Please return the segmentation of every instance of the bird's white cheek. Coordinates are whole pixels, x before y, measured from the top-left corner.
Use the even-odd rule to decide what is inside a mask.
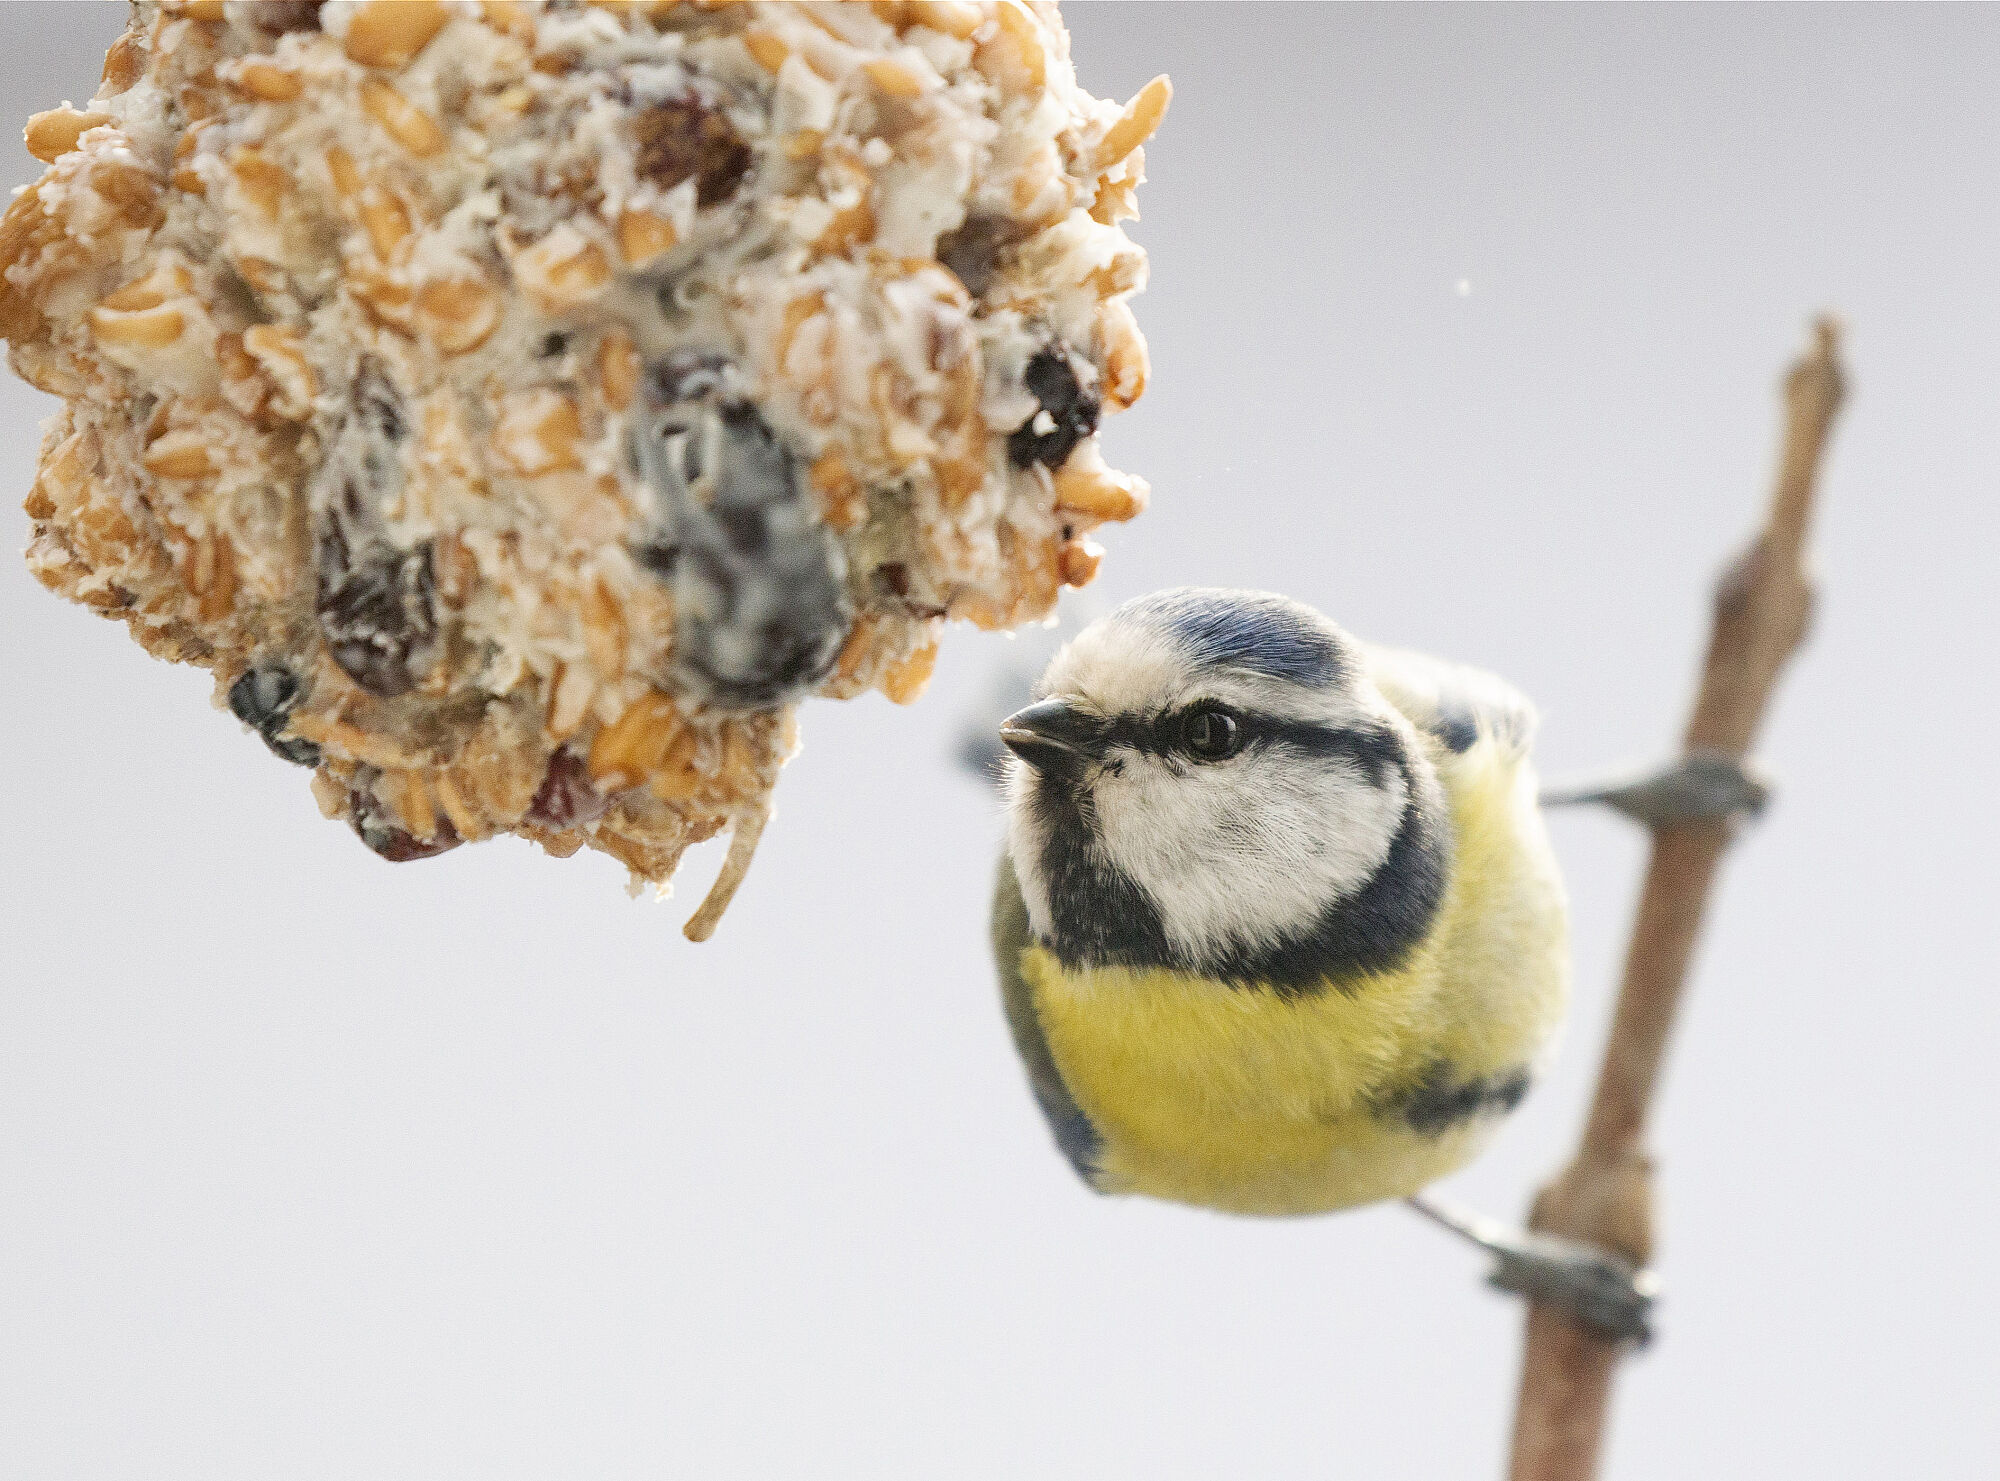
[[[1386,858],[1400,820],[1404,801],[1400,788],[1381,789],[1345,767],[1330,771],[1324,767],[1196,767],[1176,775],[1152,766],[1133,767],[1099,787],[1098,810],[1106,855],[1156,901],[1169,939],[1196,957],[1234,944],[1267,945],[1311,925],[1327,908],[1362,888]]]

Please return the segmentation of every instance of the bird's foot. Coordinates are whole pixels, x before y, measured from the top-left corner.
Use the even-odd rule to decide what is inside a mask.
[[[1734,824],[1756,817],[1768,802],[1772,791],[1770,780],[1739,758],[1722,751],[1698,749],[1660,767],[1581,786],[1550,788],[1539,798],[1544,807],[1600,803],[1652,829],[1687,822],[1721,819]]]
[[[1511,1241],[1490,1247],[1497,1262],[1487,1281],[1495,1287],[1562,1310],[1583,1325],[1615,1341],[1629,1341],[1641,1347],[1651,1340],[1651,1312],[1660,1287],[1656,1273],[1612,1252],[1580,1242],[1524,1230]]]
[[[1497,1263],[1488,1277],[1489,1285],[1559,1309],[1580,1324],[1611,1340],[1643,1346],[1651,1339],[1651,1312],[1660,1290],[1655,1272],[1609,1250],[1557,1236],[1509,1228],[1497,1222],[1416,1196],[1405,1201],[1419,1213],[1493,1255]]]

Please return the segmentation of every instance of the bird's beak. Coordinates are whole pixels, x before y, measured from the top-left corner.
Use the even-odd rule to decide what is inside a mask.
[[[1072,764],[1101,753],[1102,724],[1097,718],[1058,698],[1034,703],[1003,720],[998,733],[1005,746],[1040,771]]]

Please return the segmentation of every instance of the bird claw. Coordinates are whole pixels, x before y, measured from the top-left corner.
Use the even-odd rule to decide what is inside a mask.
[[[1652,1339],[1651,1313],[1661,1287],[1656,1273],[1623,1256],[1591,1244],[1549,1234],[1508,1228],[1496,1221],[1417,1194],[1404,1200],[1414,1211],[1492,1255],[1497,1261],[1487,1283],[1557,1310],[1607,1340],[1644,1346]]]
[[[1772,790],[1770,780],[1741,759],[1720,750],[1696,749],[1662,767],[1602,783],[1543,791],[1540,801],[1546,807],[1597,803],[1604,805],[1652,829],[1695,821],[1722,820],[1733,824],[1755,818],[1768,803]]]
[[[1529,1231],[1488,1245],[1498,1262],[1488,1277],[1488,1284],[1560,1310],[1581,1325],[1610,1340],[1645,1346],[1652,1338],[1651,1313],[1661,1286],[1654,1271],[1594,1245]]]

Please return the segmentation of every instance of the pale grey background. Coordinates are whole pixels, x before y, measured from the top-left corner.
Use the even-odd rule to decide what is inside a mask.
[[[206,676],[149,661],[121,630],[47,597],[12,561],[0,565],[0,870],[0,1470],[8,1477],[1472,1477],[1496,1475],[1515,1376],[1518,1318],[1460,1250],[1398,1210],[1266,1224],[1087,1196],[1051,1152],[1006,1044],[981,941],[995,806],[947,757],[1004,644],[956,635],[921,707],[816,704],[755,873],[712,946],[678,938],[713,852],[666,907],[627,900],[617,866],[496,843],[393,869],[316,815],[302,778],[209,707]],[[1754,517],[1773,456],[1776,374],[1822,306],[1850,317],[1855,388],[1825,490],[1823,619],[1766,738],[1783,797],[1728,868],[1660,1117],[1665,1217],[1663,1342],[1624,1374],[1610,1453],[1613,1478],[1985,1476],[2000,1455],[1992,840],[2000,318],[2000,14],[1992,10],[1076,8],[1070,17],[1086,86],[1123,97],[1164,69],[1179,89],[1143,195],[1155,388],[1108,441],[1158,488],[1153,512],[1108,539],[1107,596],[1189,580],[1269,585],[1315,602],[1360,632],[1490,664],[1541,700],[1546,771],[1571,774],[1662,747],[1680,724],[1712,572]],[[1511,1214],[1570,1143],[1599,1042],[1642,845],[1611,820],[1556,823],[1575,898],[1579,1000],[1564,1064],[1454,1195]],[[0,6],[0,119],[90,93],[122,6]],[[25,494],[43,401],[14,382],[0,389],[0,489]]]

